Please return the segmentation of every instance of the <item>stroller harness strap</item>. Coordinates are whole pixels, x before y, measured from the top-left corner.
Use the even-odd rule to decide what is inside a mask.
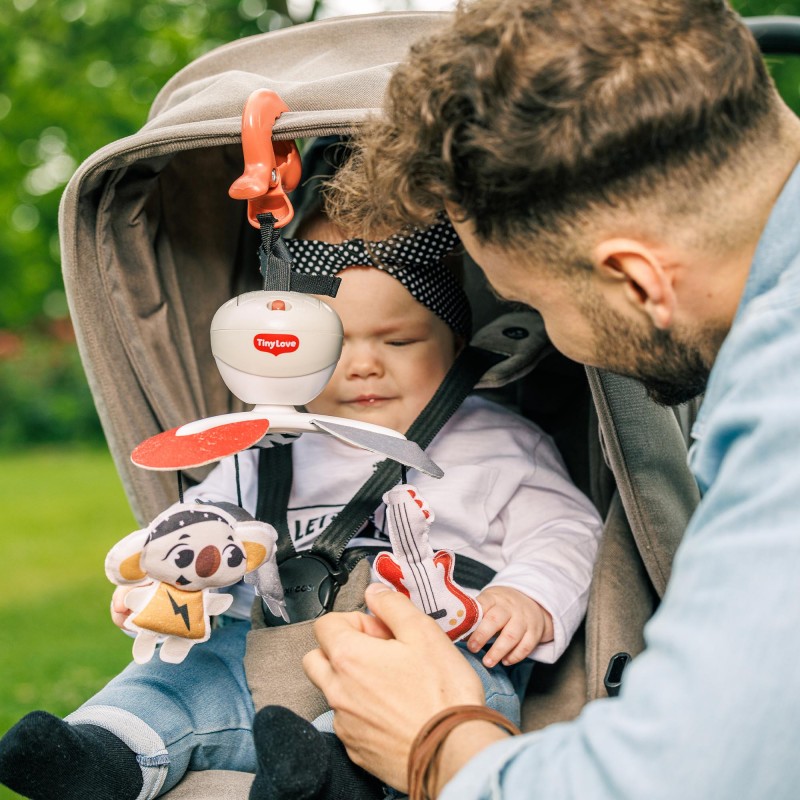
[[[302,598],[309,601],[312,609],[321,606],[312,617],[331,609],[338,586],[346,582],[349,573],[358,561],[370,554],[373,548],[361,548],[346,555],[347,546],[382,501],[383,495],[401,479],[401,466],[386,458],[309,549],[298,555],[293,545],[286,516],[292,481],[292,462],[291,445],[281,445],[262,450],[259,456],[256,519],[272,523],[278,533],[277,554],[284,584],[306,585],[295,572],[295,567],[307,566],[329,580],[320,588],[318,604],[315,598]],[[407,438],[426,448],[467,397],[483,374],[503,357],[468,345],[461,352],[433,397],[407,431]],[[480,588],[492,579],[494,571],[474,561],[460,570],[468,587]],[[286,600],[292,618],[293,597],[289,595]],[[466,560],[462,556],[455,563]]]

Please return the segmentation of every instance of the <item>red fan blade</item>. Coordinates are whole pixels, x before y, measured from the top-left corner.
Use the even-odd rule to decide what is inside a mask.
[[[175,435],[179,428],[175,428],[156,435],[140,443],[132,452],[131,459],[137,466],[152,470],[181,470],[208,464],[246,449],[257,443],[269,430],[269,420],[262,418],[255,419],[221,424],[199,433],[186,435]]]

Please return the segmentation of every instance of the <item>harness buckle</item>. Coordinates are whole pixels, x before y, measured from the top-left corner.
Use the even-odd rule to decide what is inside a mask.
[[[313,553],[300,553],[281,562],[279,568],[286,607],[290,623],[272,614],[262,602],[266,624],[271,627],[311,620],[331,611],[340,587],[347,582],[348,574],[346,570],[332,568],[325,558]]]

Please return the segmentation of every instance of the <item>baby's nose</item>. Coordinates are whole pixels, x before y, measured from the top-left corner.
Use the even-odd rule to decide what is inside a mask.
[[[376,352],[374,347],[367,345],[353,347],[346,356],[347,370],[348,375],[355,377],[365,377],[381,373],[382,369],[381,361]]]

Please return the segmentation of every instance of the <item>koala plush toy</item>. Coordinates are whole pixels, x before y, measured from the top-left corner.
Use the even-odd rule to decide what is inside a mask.
[[[160,656],[164,662],[180,663],[194,645],[208,640],[211,634],[210,616],[223,614],[233,602],[233,595],[212,590],[235,584],[247,574],[258,569],[257,578],[248,576],[273,612],[285,615],[282,589],[278,575],[275,543],[278,535],[272,526],[254,519],[242,509],[231,504],[182,503],[172,507],[155,518],[148,527],[126,536],[111,549],[104,564],[107,576],[113,584],[136,586],[126,595],[125,602],[132,612],[124,626],[136,634],[133,649],[134,662],[145,663],[152,658],[157,644],[161,641]]]

